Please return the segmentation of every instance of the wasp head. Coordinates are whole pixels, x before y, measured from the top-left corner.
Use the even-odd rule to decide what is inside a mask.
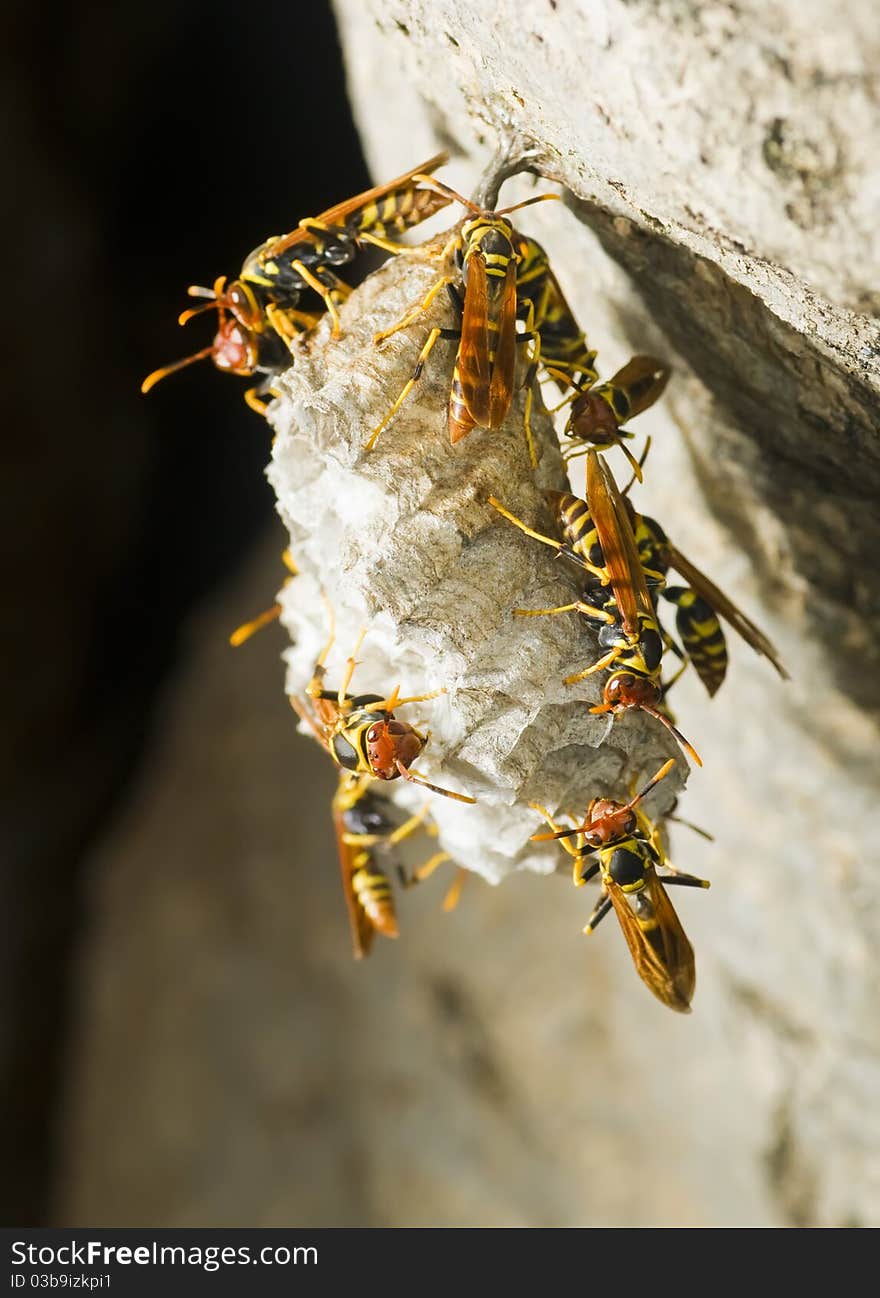
[[[604,704],[596,710],[615,712],[631,708],[655,708],[661,697],[661,689],[658,683],[650,677],[638,675],[632,672],[620,671],[612,674],[607,681],[604,690]]]
[[[374,721],[367,730],[365,738],[365,750],[371,771],[379,779],[390,780],[400,777],[400,767],[409,768],[424,748],[426,739],[408,723],[392,718]]]
[[[611,799],[597,798],[592,801],[588,810],[586,827],[584,831],[584,839],[591,847],[603,847],[628,837],[636,829],[637,821],[635,811],[628,804],[621,804]]]
[[[565,431],[572,438],[601,447],[620,441],[619,421],[609,403],[599,394],[589,391],[582,394],[574,401]]]

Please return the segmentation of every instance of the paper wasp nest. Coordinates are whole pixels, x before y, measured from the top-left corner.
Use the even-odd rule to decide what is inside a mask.
[[[580,813],[597,793],[623,793],[679,750],[650,717],[591,717],[588,705],[601,700],[602,674],[572,687],[562,680],[600,657],[594,634],[583,616],[514,617],[512,609],[557,606],[576,597],[577,577],[550,549],[520,533],[485,502],[491,494],[539,530],[551,529],[540,492],[568,486],[550,419],[537,399],[532,421],[541,459],[536,473],[529,464],[523,428],[523,391],[519,390],[503,431],[475,430],[453,448],[446,432],[446,413],[456,342],[438,340],[412,393],[370,454],[361,449],[407,382],[431,326],[456,324],[445,294],[409,328],[376,347],[372,335],[394,324],[425,293],[441,269],[406,256],[394,258],[353,293],[342,312],[342,335],[334,340],[326,320],[297,352],[270,417],[277,433],[270,472],[300,574],[284,590],[283,619],[294,643],[288,654],[288,691],[302,694],[330,628],[322,591],[336,614],[336,639],[328,661],[326,688],[337,688],[361,626],[368,627],[350,692],[386,694],[398,683],[404,696],[447,690],[439,698],[400,709],[400,718],[430,729],[430,743],[412,769],[433,781],[477,797],[477,806],[464,805],[396,780],[381,790],[410,811],[429,801],[441,845],[457,861],[496,883],[512,870],[555,871],[562,857],[555,844],[528,844],[540,821],[529,801]],[[683,756],[653,805],[668,807],[686,771]],[[314,761],[328,761],[316,746]]]

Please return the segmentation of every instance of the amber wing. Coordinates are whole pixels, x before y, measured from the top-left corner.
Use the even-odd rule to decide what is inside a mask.
[[[783,679],[789,679],[789,675],[782,663],[775,647],[759,628],[706,576],[673,546],[669,545],[670,564],[707,603],[721,617],[759,654],[768,658]]]
[[[656,998],[669,1008],[682,1013],[690,1012],[690,1004],[695,990],[695,965],[693,949],[663,886],[654,870],[648,873],[648,888],[653,921],[652,927],[644,927],[631,908],[626,895],[615,881],[605,878],[604,883],[639,976]]]
[[[343,893],[348,913],[353,947],[353,953],[356,959],[361,959],[369,954],[375,935],[375,929],[358,900],[352,887],[353,863],[357,849],[345,841],[346,830],[342,811],[334,807],[333,818],[341,874]]]
[[[369,189],[350,198],[319,214],[314,220],[325,226],[343,226],[354,213],[372,203],[380,201],[398,189],[404,188],[416,175],[429,174],[448,161],[449,153],[441,152],[426,162],[409,170],[386,184]],[[265,252],[264,260],[281,255],[297,243],[303,241],[314,242],[314,233],[301,225],[277,240]],[[450,197],[437,192],[437,204],[429,214],[440,210],[451,201]]]
[[[653,620],[654,615],[625,502],[610,471],[596,451],[590,450],[587,459],[587,501],[609,575],[612,588],[626,633],[635,639],[640,634],[639,613],[643,612]]]

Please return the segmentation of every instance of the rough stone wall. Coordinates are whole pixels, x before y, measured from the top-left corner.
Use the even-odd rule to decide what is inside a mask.
[[[878,762],[872,646],[876,639],[877,330],[868,313],[876,280],[871,85],[879,41],[869,4],[820,5],[536,4],[338,0],[355,104],[377,179],[397,174],[443,144],[458,151],[449,176],[469,193],[505,132],[533,151],[536,169],[563,186],[571,212],[546,203],[521,218],[549,249],[560,278],[609,375],[637,349],[668,356],[676,368],[662,404],[639,421],[655,439],[639,504],[773,636],[794,678],[786,685],[732,636],[730,678],[710,705],[694,680],[683,679],[675,708],[706,762],[687,787],[681,813],[714,833],[714,845],[676,830],[674,861],[713,880],[710,892],[675,897],[697,954],[698,988],[691,1017],[670,1015],[640,987],[611,919],[589,940],[579,937],[586,905],[566,880],[515,876],[493,890],[474,880],[454,917],[438,915],[436,886],[408,896],[401,941],[350,967],[331,845],[313,813],[329,782],[306,738],[293,776],[284,704],[258,692],[276,650],[266,638],[249,647],[249,667],[221,652],[220,632],[254,601],[242,591],[206,635],[176,702],[159,780],[95,863],[94,951],[83,972],[83,1039],[74,1062],[63,1220],[302,1224],[842,1226],[880,1224],[877,1018],[880,935],[872,830]],[[174,830],[182,797],[205,816],[186,838]],[[520,180],[503,189],[502,202],[531,190]]]

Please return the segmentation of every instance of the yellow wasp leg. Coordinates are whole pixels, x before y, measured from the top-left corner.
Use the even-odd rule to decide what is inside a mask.
[[[445,286],[453,282],[453,276],[443,276],[438,279],[428,292],[425,297],[411,307],[397,323],[386,330],[376,333],[373,338],[373,343],[377,345],[413,323],[423,312],[427,310]]]
[[[587,570],[604,585],[608,584],[608,575],[606,571],[586,562],[580,555],[576,555],[563,543],[529,527],[520,519],[505,508],[498,499],[493,496],[488,496],[487,501],[493,508],[527,535],[534,539],[555,549],[560,553],[569,557],[580,566]]]
[[[594,673],[612,665],[620,656],[623,651],[621,647],[615,647],[589,667],[578,673],[565,678],[563,682],[568,685],[577,683]]]
[[[341,328],[339,316],[333,298],[333,291],[320,282],[301,261],[297,260],[290,263],[306,284],[322,297],[333,322],[333,337],[338,336]]]
[[[365,452],[370,452],[375,445],[380,435],[390,422],[402,405],[420,377],[425,363],[437,340],[443,332],[438,326],[430,331],[428,338],[417,359],[416,365],[412,375],[382,421],[373,432],[363,448]]]

